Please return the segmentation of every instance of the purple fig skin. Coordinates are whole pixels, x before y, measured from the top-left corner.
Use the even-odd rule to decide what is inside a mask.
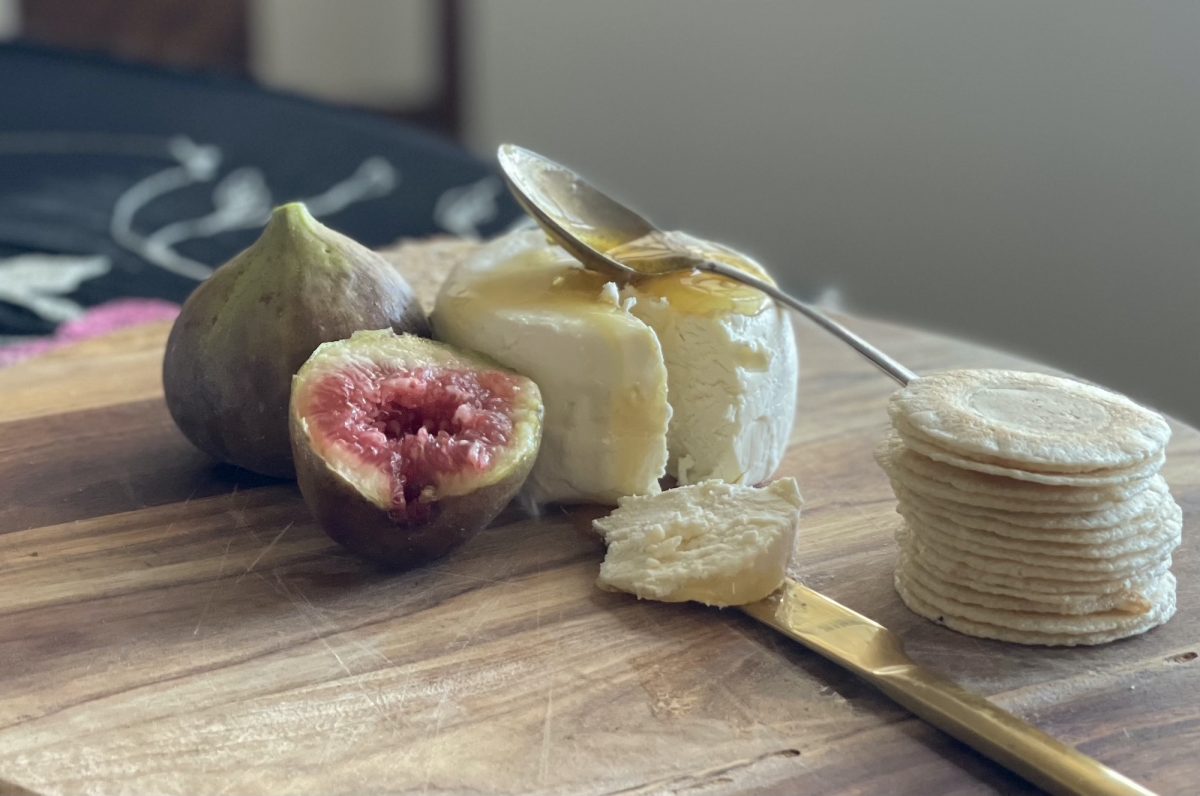
[[[258,241],[220,268],[188,297],[168,339],[162,372],[166,403],[178,427],[194,445],[215,458],[266,475],[290,479],[295,476],[288,427],[288,408],[292,376],[321,343],[347,338],[357,330],[387,328],[428,337],[428,320],[408,284],[383,257],[317,222],[300,203],[277,207]]]
[[[317,521],[330,538],[355,554],[390,569],[409,569],[442,557],[463,544],[492,522],[518,492],[532,468],[536,456],[525,457],[503,480],[468,494],[441,498],[434,504],[432,517],[421,523],[397,523],[382,509],[361,496],[354,487],[333,472],[310,447],[307,435],[300,431],[293,416],[294,457],[299,487],[307,505]]]

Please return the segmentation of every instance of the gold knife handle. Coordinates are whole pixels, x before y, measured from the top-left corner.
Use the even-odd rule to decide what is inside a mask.
[[[859,673],[894,700],[918,716],[1053,794],[1072,796],[1154,796],[1153,792],[1068,745],[1059,741],[989,701],[916,664],[894,666],[874,673]]]

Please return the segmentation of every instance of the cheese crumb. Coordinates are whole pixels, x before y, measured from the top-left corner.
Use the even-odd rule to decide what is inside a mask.
[[[600,302],[611,304],[618,307],[622,306],[621,305],[619,293],[616,283],[610,281],[604,284],[599,295]]]

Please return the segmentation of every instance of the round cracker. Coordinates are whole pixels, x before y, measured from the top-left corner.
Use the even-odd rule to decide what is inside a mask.
[[[1071,513],[1052,513],[996,509],[948,500],[930,495],[920,495],[931,503],[955,512],[1001,521],[1020,526],[1053,530],[1090,530],[1120,526],[1156,510],[1165,501],[1172,500],[1167,484],[1161,476],[1155,476],[1146,490],[1125,501],[1114,504],[1111,508],[1093,511],[1078,511]],[[915,492],[902,486],[909,493]]]
[[[896,567],[908,570],[908,574],[928,588],[963,602],[1001,609],[1068,614],[1087,614],[1099,611],[1118,610],[1134,613],[1145,613],[1153,605],[1144,595],[1163,575],[1151,578],[1131,589],[1107,594],[1044,594],[1023,589],[1010,589],[983,584],[969,578],[958,578],[938,572],[907,553],[902,551]]]
[[[902,484],[892,481],[892,488],[899,502],[914,506],[920,510],[965,526],[1013,537],[1093,544],[1113,541],[1142,533],[1152,532],[1158,523],[1179,507],[1168,492],[1133,498],[1139,503],[1118,514],[1092,518],[1084,514],[1072,515],[990,511],[927,497],[911,490]],[[1113,516],[1117,517],[1116,522],[1104,522]]]
[[[1069,582],[1051,581],[1035,578],[1018,578],[980,571],[940,557],[935,553],[914,544],[909,549],[915,561],[945,582],[966,585],[977,591],[1000,595],[1020,597],[1028,600],[1052,604],[1081,602],[1118,597],[1126,593],[1138,593],[1169,570],[1169,562],[1163,562],[1144,572],[1109,581]]]
[[[1181,536],[1181,511],[1163,513],[1158,523],[1147,527],[1146,531],[1095,544],[1083,544],[1072,541],[1058,541],[1056,536],[1046,536],[1036,539],[1014,538],[959,524],[939,516],[927,513],[909,504],[900,504],[896,510],[908,520],[983,547],[1052,557],[1105,559],[1126,554],[1160,548],[1165,545],[1178,546]]]
[[[1126,499],[1143,490],[1149,482],[1146,478],[1123,483],[1092,487],[1041,483],[963,469],[930,458],[907,448],[902,437],[890,427],[876,449],[876,459],[885,470],[891,467],[904,471],[924,482],[930,481],[940,483],[964,493],[1002,499],[1008,498],[1030,503],[1071,506],[1079,504],[1101,507]]]
[[[952,524],[948,529],[936,521],[926,522],[915,512],[901,512],[908,522],[909,527],[929,545],[956,550],[962,553],[1049,569],[1099,573],[1126,573],[1146,568],[1170,555],[1179,545],[1179,534],[1168,534],[1157,537],[1151,546],[1110,555],[1091,555],[1093,549],[1086,546],[1069,546],[1075,553],[1062,555],[1049,551],[1018,549],[990,543],[979,535],[962,534]]]
[[[891,477],[913,491],[937,500],[1006,512],[1024,512],[1054,514],[1073,514],[1082,512],[1111,510],[1119,506],[1120,501],[1070,502],[1055,502],[1037,499],[1029,500],[1022,498],[1000,497],[983,493],[964,491],[940,482],[922,477],[894,465],[888,472]]]
[[[995,510],[1061,514],[1109,510],[1145,490],[1150,482],[1150,478],[1134,482],[1117,491],[1036,484],[958,470],[906,450],[898,436],[893,435],[878,446],[875,453],[877,462],[890,477],[913,491],[933,498]],[[972,475],[1016,485],[999,494],[994,491],[971,488],[970,480]],[[932,478],[920,472],[921,465],[912,466],[913,459],[927,462],[962,477]],[[1039,490],[1053,490],[1056,494]]]
[[[974,369],[947,371],[921,376],[891,396],[888,413],[918,437],[975,460],[1003,466],[1048,473],[1081,473],[1132,467],[1160,455],[1170,437],[1170,428],[1162,416],[1119,394],[1071,379],[1023,371]]]
[[[899,571],[894,578],[895,587],[902,600],[915,613],[963,634],[1021,644],[1053,646],[1068,646],[1101,644],[1142,633],[1169,620],[1177,610],[1173,575],[1168,582],[1168,586],[1161,589],[1151,610],[1141,615],[1132,615],[1121,612],[1108,612],[1076,617],[1057,617],[1052,621],[1045,615],[1016,612],[1003,612],[979,608],[945,599],[927,600],[928,592],[920,593]],[[994,621],[986,621],[981,616]]]
[[[902,549],[928,567],[951,574],[956,578],[969,578],[976,583],[1046,594],[1107,594],[1139,588],[1148,580],[1159,576],[1169,569],[1172,561],[1170,555],[1142,569],[1126,573],[1095,573],[1054,570],[1046,572],[1030,566],[1007,565],[1003,562],[996,563],[954,550],[930,545],[909,527],[906,522],[901,522],[894,534]]]
[[[928,547],[911,533],[903,521],[895,530],[895,536],[900,545],[901,555],[908,555],[942,579],[950,582],[965,583],[978,590],[1048,602],[1112,595],[1127,591],[1139,591],[1169,570],[1170,560],[1165,560],[1143,571],[1124,576],[1084,581],[1065,581],[1030,577],[1017,577],[980,570],[962,562],[943,556],[938,549]]]
[[[930,592],[924,601],[936,605],[940,599],[952,600],[979,610],[1001,611],[1005,614],[1021,614],[1044,615],[1049,618],[1092,617],[1100,615],[1137,617],[1149,613],[1160,600],[1160,592],[1169,584],[1174,589],[1174,577],[1168,572],[1149,582],[1138,592],[1122,592],[1091,599],[1086,603],[1080,600],[1065,606],[1038,602],[1020,597],[1003,597],[945,581],[930,575],[916,563],[908,560],[895,569],[919,592]],[[978,615],[979,620],[996,624],[1004,624],[998,620]]]
[[[1154,532],[1163,524],[1181,524],[1182,513],[1175,501],[1164,501],[1156,512],[1149,512],[1142,517],[1135,518],[1120,526],[1086,530],[1057,530],[1041,528],[1030,528],[992,519],[949,511],[927,501],[918,495],[906,493],[905,504],[923,512],[968,528],[973,528],[1009,538],[1036,541],[1048,540],[1057,543],[1084,544],[1107,544]]]
[[[1055,473],[1037,472],[974,460],[937,446],[911,435],[903,424],[894,422],[894,426],[908,448],[924,456],[961,469],[1041,484],[1066,486],[1097,487],[1125,484],[1157,474],[1165,460],[1165,455],[1161,453],[1134,466],[1121,469],[1097,470],[1085,473]]]
[[[935,548],[939,554],[981,570],[1023,578],[1033,577],[1061,581],[1084,581],[1127,577],[1144,570],[1169,557],[1172,548],[1165,546],[1161,549],[1117,557],[1106,561],[1089,561],[1082,559],[1072,559],[1069,566],[1060,561],[1043,563],[1044,559],[1038,556],[1026,556],[1018,558],[1016,554],[1001,556],[973,550],[969,544],[963,544],[950,537],[938,536],[921,526],[909,523],[909,529],[926,548]]]

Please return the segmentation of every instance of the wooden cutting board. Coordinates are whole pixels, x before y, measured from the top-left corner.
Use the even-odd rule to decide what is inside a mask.
[[[384,574],[340,551],[314,526],[295,487],[214,465],[192,449],[172,425],[162,400],[158,371],[167,328],[158,325],[83,344],[0,374],[0,779],[43,793],[726,793],[1019,793],[1029,787],[908,715],[858,680],[734,611],[642,602],[593,587],[602,548],[587,530],[597,509],[551,509],[534,519],[512,510],[457,554],[412,573]],[[799,421],[782,474],[796,476],[808,501],[794,568],[800,579],[901,632],[914,656],[1162,793],[1191,793],[1200,777],[1200,558],[1195,537],[1200,508],[1200,434],[1178,424],[1165,472],[1185,513],[1184,545],[1175,559],[1181,613],[1166,626],[1137,639],[1084,650],[1027,648],[963,637],[909,614],[892,591],[894,500],[870,453],[886,422],[884,402],[893,385],[832,340],[800,323],[803,376]],[[919,371],[955,366],[1018,365],[1012,357],[896,326],[854,321],[854,325]]]

